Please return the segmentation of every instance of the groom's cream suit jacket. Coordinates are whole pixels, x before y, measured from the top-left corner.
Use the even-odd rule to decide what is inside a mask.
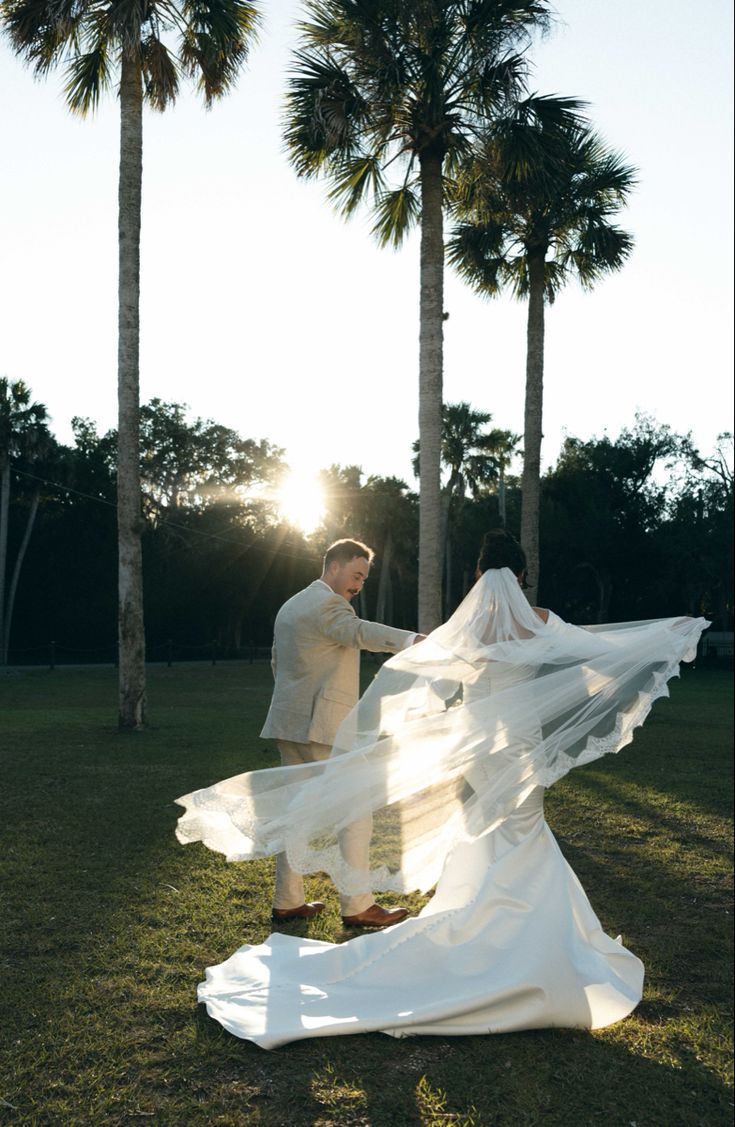
[[[350,603],[335,593],[321,580],[317,580],[282,605],[275,620],[272,662],[275,684],[271,703],[261,737],[304,743],[332,744],[338,727],[359,698],[359,655],[361,649],[377,652],[398,653],[414,636],[410,632],[359,619]]]

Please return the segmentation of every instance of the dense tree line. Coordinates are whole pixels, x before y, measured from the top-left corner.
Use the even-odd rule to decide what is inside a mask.
[[[287,469],[282,451],[265,440],[246,439],[213,421],[188,420],[184,406],[154,400],[141,409],[141,476],[144,500],[143,549],[147,656],[150,660],[208,658],[213,642],[220,656],[248,655],[252,646],[269,646],[274,616],[282,602],[319,573],[321,552],[332,539],[347,535],[366,540],[377,552],[373,573],[357,609],[362,615],[405,627],[415,627],[418,583],[418,495],[398,478],[364,475],[358,466],[331,466],[320,475],[326,509],[323,524],[308,537],[287,523],[279,511],[277,491]],[[643,416],[616,438],[567,438],[554,467],[541,480],[541,602],[575,622],[623,621],[682,613],[705,614],[718,629],[732,629],[732,476],[727,435],[711,456],[701,456],[688,439]],[[7,546],[8,572],[27,538],[15,600],[8,659],[13,662],[46,660],[53,640],[58,661],[114,660],[116,653],[116,432],[100,434],[89,419],[74,419],[74,445],[63,446],[51,439],[15,445],[10,464]],[[472,583],[479,542],[486,529],[504,524],[517,535],[521,517],[520,479],[507,470],[518,437],[489,425],[490,416],[459,403],[445,408],[443,453],[445,510],[444,607],[447,615]],[[31,537],[25,537],[32,505],[37,509]]]
[[[534,34],[551,26],[554,16],[548,0],[423,0],[411,4],[403,0],[307,0],[288,82],[283,140],[295,171],[301,177],[326,176],[334,204],[347,217],[369,202],[379,243],[398,246],[412,227],[420,225],[418,398],[420,439],[418,589],[418,624],[423,633],[438,626],[453,589],[447,501],[441,478],[443,423],[444,221],[449,217],[460,224],[452,235],[450,260],[478,291],[492,295],[506,285],[528,302],[526,392],[520,536],[531,564],[533,597],[538,589],[545,305],[571,275],[589,287],[604,274],[622,267],[633,242],[613,221],[635,181],[635,173],[591,128],[579,99],[529,95],[529,52]],[[116,85],[120,112],[120,171],[118,189],[118,426],[116,440],[118,583],[119,718],[122,729],[137,729],[145,723],[145,696],[139,380],[141,199],[144,106],[162,112],[175,102],[183,79],[194,79],[207,106],[230,91],[255,39],[261,6],[248,0],[214,0],[204,8],[184,2],[179,10],[157,0],[137,7],[106,0],[78,5],[39,0],[0,0],[0,25],[16,52],[41,76],[63,65],[67,107],[82,116],[95,109],[102,94]]]

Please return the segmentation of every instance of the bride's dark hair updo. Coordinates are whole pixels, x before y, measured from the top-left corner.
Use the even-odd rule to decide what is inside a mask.
[[[483,573],[491,569],[509,568],[517,576],[521,576],[523,582],[527,566],[526,555],[519,542],[509,533],[503,529],[497,528],[487,532],[483,540],[477,566],[479,572]]]

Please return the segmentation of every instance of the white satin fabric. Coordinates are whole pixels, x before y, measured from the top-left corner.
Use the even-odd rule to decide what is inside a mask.
[[[208,968],[197,994],[211,1016],[231,1033],[268,1049],[303,1038],[380,1031],[399,1037],[415,1034],[468,1035],[553,1027],[600,1028],[622,1019],[635,1008],[642,994],[643,968],[640,960],[604,933],[577,878],[563,857],[543,817],[543,788],[538,788],[494,831],[456,847],[449,857],[435,893],[419,916],[380,932],[365,934],[340,945],[275,933],[258,946],[244,945],[222,964]]]

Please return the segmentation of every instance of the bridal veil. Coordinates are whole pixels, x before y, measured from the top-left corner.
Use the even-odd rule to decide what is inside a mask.
[[[428,890],[436,883],[449,853],[459,844],[492,831],[538,786],[548,787],[574,767],[626,746],[683,660],[693,660],[705,619],[676,618],[590,627],[569,626],[551,613],[545,624],[530,606],[510,568],[486,570],[452,617],[425,640],[388,659],[338,731],[331,757],[319,763],[269,769],[241,774],[176,800],[187,810],[178,821],[177,836],[182,843],[200,841],[235,862],[285,851],[292,868],[302,873],[325,871],[342,892]],[[374,820],[369,872],[356,871],[345,862],[340,847],[340,832],[358,818],[370,815]]]

